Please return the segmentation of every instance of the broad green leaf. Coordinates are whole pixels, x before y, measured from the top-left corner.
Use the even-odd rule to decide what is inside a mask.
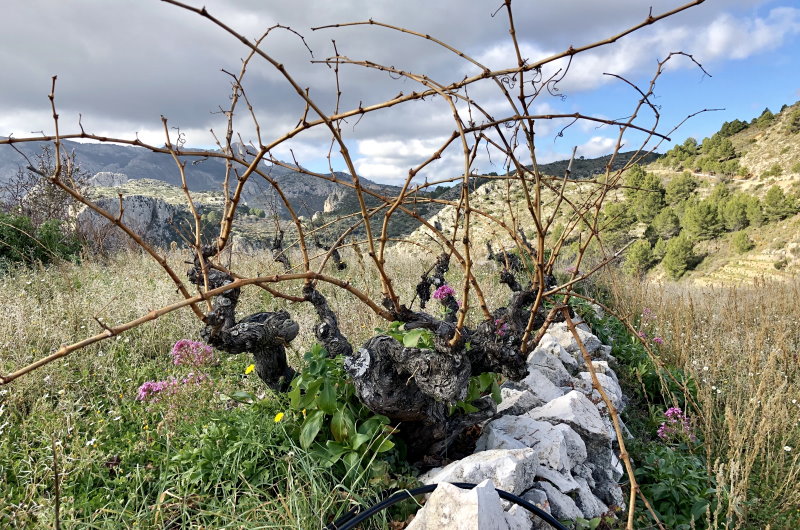
[[[359,433],[367,435],[371,437],[375,435],[381,428],[383,424],[381,421],[373,417],[368,419],[361,424],[358,428]]]
[[[325,378],[322,387],[322,389],[317,400],[318,408],[328,414],[333,414],[336,412],[337,404],[336,391],[334,385],[329,378]]]
[[[462,409],[465,413],[470,413],[477,412],[479,409],[469,403],[463,402],[465,403],[460,404],[460,405]]]
[[[355,433],[349,437],[348,442],[350,446],[353,450],[357,450],[365,443],[369,442],[372,437],[367,434]]]
[[[482,374],[478,376],[478,383],[479,391],[482,392],[487,389],[491,385],[494,380],[494,374],[489,372]]]
[[[299,407],[301,395],[300,387],[293,384],[293,388],[288,392],[288,396],[290,400],[291,407],[296,410],[300,410],[300,407]]]
[[[391,450],[395,445],[392,441],[385,437],[375,450],[376,453],[379,453]]]
[[[323,411],[318,410],[308,415],[302,426],[299,439],[301,447],[305,449],[309,448],[314,441],[322,425],[325,415]]]
[[[491,395],[493,400],[496,404],[500,404],[502,402],[502,398],[500,386],[498,385],[496,380],[492,382]]]
[[[348,469],[352,469],[356,467],[360,464],[360,458],[358,453],[354,452],[348,452],[344,455],[343,459]]]
[[[424,330],[420,328],[408,332],[404,335],[403,340],[403,345],[408,348],[414,348],[418,347],[418,345],[423,335]]]
[[[330,463],[333,464],[337,462],[345,453],[349,451],[349,448],[342,444],[331,440],[326,441],[326,447]]]
[[[334,437],[337,442],[342,442],[349,438],[351,434],[355,433],[355,428],[354,421],[350,412],[346,407],[336,410],[331,421],[331,431]]]
[[[241,390],[235,392],[230,395],[230,398],[238,402],[242,403],[246,403],[251,402],[256,400],[256,397],[252,394],[246,391]]]

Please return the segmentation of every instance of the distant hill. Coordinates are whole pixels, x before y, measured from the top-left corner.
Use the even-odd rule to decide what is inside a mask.
[[[604,174],[611,158],[611,155],[607,155],[596,158],[587,159],[582,157],[574,160],[572,166],[571,178],[592,178]],[[662,155],[655,153],[638,153],[635,151],[621,152],[616,155],[611,166],[611,171],[615,171],[625,166],[635,154],[640,159],[639,164],[648,164],[659,159]],[[540,172],[547,175],[560,176],[564,175],[569,164],[569,160],[563,160],[539,165]]]
[[[62,144],[70,152],[74,152],[81,168],[90,175],[104,172],[124,175],[128,179],[150,179],[164,182],[173,186],[181,186],[180,175],[172,158],[137,147],[112,144],[82,143],[66,141]],[[341,186],[281,166],[264,163],[260,166],[269,176],[277,181],[299,215],[310,215],[327,207],[333,210],[338,200],[347,199],[347,191],[341,193]],[[221,192],[225,171],[225,165],[223,159],[187,157],[186,173],[189,189],[193,191]],[[286,210],[271,186],[257,175],[248,180],[243,197],[246,205],[270,211],[275,207],[281,216],[286,216]],[[6,182],[26,161],[9,145],[0,145],[0,183]],[[31,158],[41,152],[42,144],[22,143],[14,146]],[[384,193],[393,193],[400,188],[375,183],[367,179],[361,179],[365,187]],[[350,176],[344,173],[335,173],[337,177],[350,181]],[[331,196],[337,190],[339,195]]]

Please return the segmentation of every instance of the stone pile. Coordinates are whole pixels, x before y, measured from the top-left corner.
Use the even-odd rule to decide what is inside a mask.
[[[501,388],[503,400],[497,409],[501,415],[485,424],[474,454],[441,468],[435,468],[420,478],[426,484],[456,482],[483,483],[488,480],[495,487],[523,497],[561,520],[591,519],[626,505],[619,482],[623,474],[615,433],[607,409],[598,392],[592,388],[591,375],[586,368],[579,346],[565,323],[552,324],[538,346],[528,357],[529,375],[522,382],[506,382]],[[484,488],[478,492],[438,487],[409,529],[444,528],[437,521],[459,520],[470,521],[472,525],[463,528],[532,529],[550,527],[523,509],[501,501],[485,491],[487,484]],[[589,354],[600,382],[609,398],[619,411],[625,406],[625,399],[612,366],[615,362],[610,346],[602,344],[585,323],[579,323],[578,333]],[[493,516],[491,524],[477,523],[485,519],[472,513],[476,510],[491,513],[504,509],[505,517]]]

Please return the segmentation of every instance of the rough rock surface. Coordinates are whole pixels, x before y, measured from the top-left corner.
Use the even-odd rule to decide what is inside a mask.
[[[418,512],[409,526],[407,530],[438,530],[442,529],[467,530],[514,530],[527,528],[521,524],[526,520],[520,518],[516,511],[510,515],[504,512],[500,498],[491,480],[485,480],[469,491],[447,483],[441,483],[431,495],[423,508]]]
[[[431,484],[445,482],[456,482],[479,483],[490,478],[497,488],[515,494],[519,494],[529,488],[535,481],[536,471],[539,463],[536,450],[529,448],[524,449],[490,450],[478,452],[461,460],[454,462],[443,468],[435,468],[419,478],[424,484]]]
[[[521,495],[561,520],[592,519],[617,508],[625,509],[625,500],[619,483],[624,472],[618,456],[619,450],[606,406],[595,389],[578,345],[564,322],[553,325],[527,359],[529,375],[522,381],[505,383],[500,390],[503,400],[494,419],[487,422],[477,443],[475,454],[440,469],[434,469],[422,477],[424,483],[453,482],[479,482],[489,479],[500,489]],[[614,363],[610,346],[602,345],[585,323],[579,323],[578,332],[592,358],[592,365],[603,388],[617,410],[624,406],[625,398],[613,369]],[[504,519],[497,515],[497,523],[506,525],[485,528],[548,528],[546,523],[507,503]]]
[[[159,244],[176,239],[171,230],[173,219],[178,213],[178,208],[158,198],[134,195],[124,197],[122,203],[123,211],[121,220],[136,233],[149,242]],[[84,208],[77,215],[76,223],[85,232],[91,234],[109,233],[106,239],[118,239],[123,243],[127,241],[127,236],[106,219],[88,208]],[[119,198],[101,198],[94,201],[96,204],[113,215],[118,216],[120,211]]]

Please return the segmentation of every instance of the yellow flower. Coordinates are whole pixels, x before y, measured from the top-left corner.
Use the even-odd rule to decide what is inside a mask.
[[[284,413],[282,412],[278,412],[274,418],[274,422],[276,423],[280,422],[283,418],[284,417]]]
[[[247,375],[253,372],[255,368],[255,365],[253,364],[249,364],[251,365],[247,366],[244,372]]]

